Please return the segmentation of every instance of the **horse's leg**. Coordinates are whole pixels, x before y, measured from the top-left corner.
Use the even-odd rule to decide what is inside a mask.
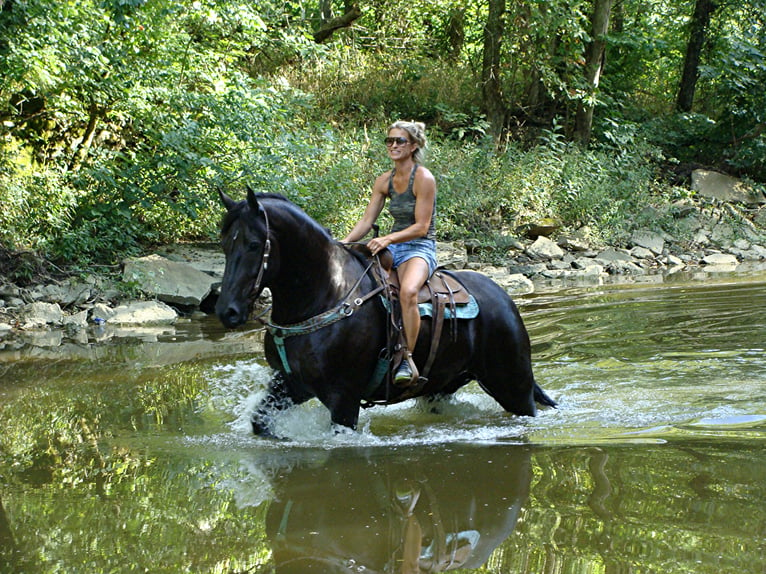
[[[545,391],[535,382],[534,393],[534,398],[536,402],[544,406],[557,407],[556,401],[549,397]]]
[[[525,331],[518,323],[510,323],[502,331],[496,330],[485,339],[483,347],[482,367],[478,370],[477,379],[481,387],[507,411],[517,415],[536,416],[536,407],[534,398],[536,384],[532,370],[530,345]]]
[[[276,412],[283,411],[291,406],[304,402],[309,398],[296,397],[291,394],[282,372],[277,372],[270,382],[267,396],[256,408],[251,417],[251,421],[254,434],[262,436],[274,436],[273,431],[273,419]]]
[[[354,430],[356,429],[359,415],[360,403],[358,396],[352,396],[347,392],[342,389],[337,389],[333,388],[318,398],[329,409],[331,416],[332,424],[343,426]]]

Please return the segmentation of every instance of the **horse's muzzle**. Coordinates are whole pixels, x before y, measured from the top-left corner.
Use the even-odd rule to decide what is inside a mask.
[[[218,303],[216,305],[216,314],[223,325],[227,328],[234,328],[244,324],[247,320],[248,315],[247,308],[243,308],[235,303],[226,303],[219,299]]]

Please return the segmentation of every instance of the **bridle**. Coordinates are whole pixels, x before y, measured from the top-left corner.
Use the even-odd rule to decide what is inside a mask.
[[[263,211],[265,222],[265,234],[264,251],[258,273],[251,292],[254,293],[259,293],[261,283],[266,270],[267,271],[271,248],[270,230],[268,214],[265,208],[259,204],[260,211]]]
[[[310,334],[338,321],[349,317],[366,302],[385,289],[386,283],[382,283],[372,290],[364,295],[355,297],[353,295],[375,263],[380,267],[380,262],[376,256],[361,274],[359,278],[341,301],[333,308],[300,322],[287,325],[277,325],[263,318],[271,309],[271,304],[253,318],[264,326],[272,336],[277,348],[284,369],[287,374],[291,374],[292,370],[289,365],[284,341],[289,337]],[[256,279],[251,290],[251,295],[259,292],[264,275],[267,270],[271,248],[269,219],[266,209],[261,204],[260,209],[264,214],[266,233],[266,239],[264,245],[264,252]]]

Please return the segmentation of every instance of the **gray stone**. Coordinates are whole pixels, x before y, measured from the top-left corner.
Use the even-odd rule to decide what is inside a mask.
[[[524,274],[509,274],[505,269],[490,266],[481,268],[481,272],[497,283],[510,294],[515,295],[529,294],[534,292],[534,284]]]
[[[576,252],[582,252],[587,251],[590,247],[589,241],[577,234],[566,234],[558,237],[557,241],[557,245],[563,249]]]
[[[707,245],[711,242],[707,231],[702,229],[697,231],[692,240],[693,243],[699,245]]]
[[[678,257],[675,256],[671,254],[668,254],[665,258],[665,260],[666,264],[672,267],[682,266],[684,265],[684,261]]]
[[[151,255],[146,257],[135,259],[131,259],[125,262],[123,280],[128,283],[134,283],[142,291],[157,298],[162,301],[190,306],[197,306],[207,297],[217,280],[208,274],[198,270],[185,263],[171,261],[158,255]]]
[[[567,262],[563,260],[556,260],[552,261],[547,265],[547,269],[556,270],[566,270],[572,268],[571,262]]]
[[[662,254],[664,248],[665,242],[664,238],[659,234],[655,232],[647,230],[636,230],[631,237],[631,242],[635,245],[649,250],[658,255]]]
[[[62,325],[77,328],[82,328],[87,326],[88,310],[84,310],[70,315],[64,315],[61,321]]]
[[[632,256],[628,253],[612,248],[608,248],[598,253],[595,259],[608,263],[617,261],[628,262],[632,262]]]
[[[96,303],[90,311],[90,316],[92,321],[98,323],[105,322],[115,315],[115,310],[105,304],[101,303]]]
[[[466,267],[468,260],[467,249],[462,245],[455,243],[441,242],[437,242],[437,260],[440,266],[449,269],[454,269],[458,270]]]
[[[106,320],[109,324],[130,325],[151,325],[172,324],[177,320],[178,316],[175,310],[160,301],[138,301],[121,305],[112,310],[113,312],[110,317]]]
[[[631,256],[638,259],[650,259],[654,257],[655,253],[647,248],[639,246],[631,248],[630,252]]]
[[[563,250],[554,242],[546,237],[540,235],[534,242],[534,243],[527,247],[526,252],[532,259],[544,260],[561,259],[564,254]]]
[[[734,255],[722,253],[710,253],[712,254],[705,255],[702,259],[702,263],[706,265],[736,265],[738,262],[737,258]]]
[[[715,171],[698,169],[691,173],[692,182],[690,187],[700,195],[707,198],[725,202],[736,202],[750,204],[766,204],[766,198],[762,192],[745,184],[739,179]]]
[[[216,244],[176,244],[163,247],[162,249],[158,250],[158,254],[172,261],[185,264],[204,273],[220,280],[223,276],[225,265],[225,256],[220,246]]]
[[[529,277],[539,274],[546,270],[547,268],[546,264],[542,263],[536,264],[514,264],[509,266],[508,272],[512,274],[522,274]]]
[[[26,329],[39,328],[49,324],[60,325],[63,317],[63,313],[59,305],[54,303],[38,302],[27,304],[22,310],[22,318],[24,322],[23,327]]]
[[[613,260],[608,263],[605,268],[607,273],[611,275],[641,275],[645,273],[643,269],[631,261],[617,260]]]

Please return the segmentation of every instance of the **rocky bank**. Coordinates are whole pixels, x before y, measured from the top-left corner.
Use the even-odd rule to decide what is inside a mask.
[[[528,294],[541,289],[594,285],[612,282],[650,281],[659,282],[676,273],[685,272],[692,278],[704,279],[715,273],[766,269],[766,198],[719,174],[698,170],[691,181],[698,196],[667,207],[665,213],[647,207],[649,219],[674,220],[675,235],[653,228],[637,229],[623,245],[600,245],[593,241],[586,228],[567,233],[551,225],[527,226],[525,234],[510,238],[506,265],[490,266],[482,262],[481,245],[477,240],[463,244],[439,243],[439,264],[452,269],[473,269],[487,274],[514,296]],[[0,280],[0,349],[16,338],[19,333],[42,330],[61,330],[76,340],[88,341],[88,331],[106,325],[123,327],[170,324],[198,313],[212,313],[224,268],[223,254],[217,245],[183,244],[164,247],[149,256],[125,261],[120,281],[95,276],[72,278],[23,288]]]

